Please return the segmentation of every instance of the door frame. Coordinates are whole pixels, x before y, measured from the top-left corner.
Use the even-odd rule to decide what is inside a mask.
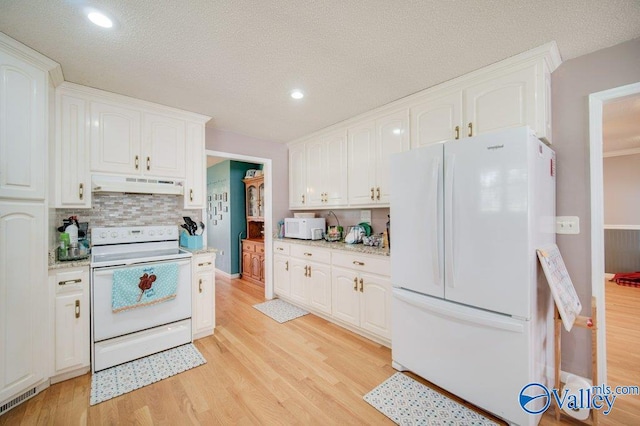
[[[603,147],[603,105],[611,101],[623,97],[640,93],[640,83],[635,83],[589,94],[590,180],[591,242],[591,264],[592,296],[596,297],[596,304],[598,319],[597,335],[598,341],[597,349],[598,365],[598,383],[607,383],[606,336],[605,310],[604,267],[604,228]]]
[[[274,296],[273,281],[273,270],[272,263],[273,253],[272,248],[273,228],[272,205],[272,160],[267,158],[257,157],[211,150],[206,149],[204,155],[225,158],[231,160],[253,163],[263,164],[263,170],[265,190],[264,217],[265,217],[264,228],[265,258],[265,298],[270,301]]]

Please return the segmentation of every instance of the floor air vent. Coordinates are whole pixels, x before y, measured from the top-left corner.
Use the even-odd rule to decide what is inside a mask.
[[[0,406],[0,416],[6,412],[15,406],[28,399],[36,394],[36,387],[35,387],[18,396],[12,400]]]

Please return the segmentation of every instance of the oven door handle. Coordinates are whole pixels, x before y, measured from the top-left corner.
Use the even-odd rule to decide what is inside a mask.
[[[108,275],[112,274],[114,270],[119,269],[124,269],[143,266],[147,265],[151,265],[167,263],[176,263],[180,266],[188,265],[191,261],[191,258],[180,258],[182,259],[170,260],[166,260],[154,262],[129,264],[130,265],[121,265],[97,268],[93,268],[92,275],[99,276]]]

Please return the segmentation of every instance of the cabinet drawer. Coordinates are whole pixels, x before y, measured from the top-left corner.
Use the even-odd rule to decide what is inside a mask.
[[[390,258],[385,256],[376,256],[348,253],[333,253],[332,265],[351,269],[385,276],[390,276]]]
[[[212,255],[201,255],[193,257],[193,263],[194,271],[197,272],[205,271],[210,269],[214,269],[215,265],[215,257]]]
[[[290,246],[288,243],[284,243],[279,241],[275,241],[273,245],[274,249],[274,254],[289,255],[290,253]]]
[[[242,250],[245,251],[251,252],[255,252],[255,249],[256,243],[250,241],[244,240],[242,242]]]
[[[68,271],[57,272],[54,277],[55,288],[56,294],[74,291],[80,291],[89,286],[88,278],[88,269],[87,271],[80,269],[76,269]]]
[[[291,256],[312,261],[324,263],[331,263],[331,253],[329,250],[310,246],[294,244],[290,248],[290,254]]]

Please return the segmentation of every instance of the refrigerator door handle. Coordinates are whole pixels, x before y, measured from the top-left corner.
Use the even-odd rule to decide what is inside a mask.
[[[453,191],[454,185],[453,185],[455,162],[455,154],[446,154],[445,158],[444,197],[444,217],[445,239],[445,280],[448,287],[455,288],[454,265],[454,235],[453,212],[453,201],[454,195]]]
[[[416,307],[421,310],[430,312],[437,315],[457,321],[472,324],[477,327],[483,327],[501,330],[518,333],[524,333],[524,322],[519,320],[497,314],[489,314],[488,312],[480,311],[476,314],[471,312],[475,309],[446,302],[431,302],[427,296],[419,296],[403,290],[395,288],[393,290],[393,297],[398,300]]]
[[[429,204],[431,208],[431,216],[430,220],[431,228],[430,232],[432,244],[433,256],[432,254],[433,269],[432,267],[435,282],[442,286],[442,275],[440,269],[440,256],[438,232],[439,225],[438,220],[439,203],[438,200],[438,192],[440,181],[440,156],[435,156],[432,161],[431,178],[430,180],[431,186],[429,190],[430,199]]]

